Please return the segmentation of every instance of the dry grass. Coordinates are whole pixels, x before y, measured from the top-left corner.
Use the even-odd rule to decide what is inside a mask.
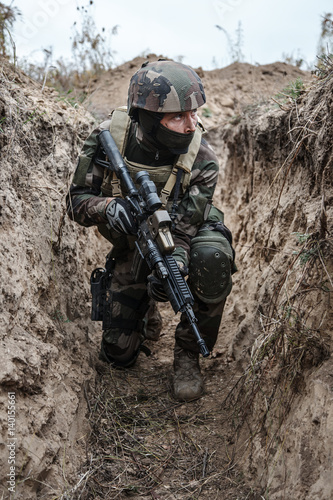
[[[326,263],[332,261],[333,249],[333,241],[330,237],[319,241],[315,235],[296,235],[300,247],[276,285],[267,314],[259,313],[261,327],[261,331],[252,347],[250,363],[243,376],[239,381],[232,396],[236,410],[240,402],[242,416],[239,423],[242,425],[258,397],[264,401],[263,419],[265,419],[279,407],[286,416],[294,396],[301,390],[303,376],[305,371],[321,364],[330,355],[330,338],[323,328],[326,316],[318,316],[317,312],[329,299],[333,289],[332,279],[329,273]],[[259,419],[258,428],[263,423]]]
[[[242,479],[234,469],[235,465],[227,458],[224,468],[215,458],[216,451],[206,440],[211,432],[209,428],[217,417],[214,411],[207,412],[200,401],[188,403],[181,403],[171,399],[168,389],[168,373],[159,373],[157,377],[151,370],[133,369],[124,371],[108,368],[103,371],[95,389],[87,391],[87,396],[91,434],[87,449],[87,459],[78,483],[64,498],[88,500],[93,499],[154,498],[184,499],[210,498],[214,491],[214,498],[219,498],[221,488],[226,490],[226,499],[235,497],[228,495],[227,490],[236,491],[239,499],[247,500],[258,498],[246,489]]]
[[[333,73],[333,54],[322,54],[322,55],[318,57],[318,61],[315,72],[319,80],[326,80],[332,77]]]

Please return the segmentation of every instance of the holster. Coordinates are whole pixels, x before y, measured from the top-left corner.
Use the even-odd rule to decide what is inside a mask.
[[[110,298],[110,289],[113,271],[115,262],[114,259],[108,258],[107,259],[105,268],[97,268],[91,273],[90,282],[92,298],[91,321],[103,321],[103,328],[108,324],[110,317],[110,307],[111,303]]]

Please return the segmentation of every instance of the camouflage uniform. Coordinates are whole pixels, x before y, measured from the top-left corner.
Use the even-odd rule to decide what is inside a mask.
[[[223,221],[223,214],[211,204],[218,177],[218,161],[211,147],[202,137],[190,174],[183,172],[183,179],[177,201],[178,210],[175,216],[173,235],[176,248],[172,256],[189,268],[188,283],[195,298],[194,310],[200,331],[209,349],[213,348],[216,341],[226,297],[230,292],[232,284],[231,277],[234,257],[232,248],[225,232],[220,232]],[[112,283],[112,327],[104,330],[101,353],[102,359],[124,367],[134,363],[147,332],[147,319],[149,315],[157,324],[154,306],[147,293],[145,276],[136,282],[131,273],[135,237],[111,231],[105,212],[107,206],[114,195],[112,174],[95,161],[100,155],[97,136],[101,130],[110,128],[111,124],[110,120],[102,123],[87,139],[83,147],[67,200],[68,216],[83,226],[97,225],[99,232],[113,244],[110,256],[114,265]],[[158,63],[153,66],[151,62],[146,72],[141,70],[132,79],[129,89],[129,111],[144,108],[148,100],[156,112],[177,112],[178,108],[192,110],[204,102],[204,94],[191,92],[191,82],[193,75],[189,74],[189,86],[182,84],[181,88],[165,85],[165,79],[160,79]],[[125,143],[122,153],[133,180],[136,171],[144,169],[148,171],[160,194],[179,156],[163,148],[157,152],[147,141],[138,122],[131,121],[128,126]],[[210,252],[210,235],[218,237],[218,249],[224,256],[220,275],[215,279],[210,268],[211,282],[215,287],[222,287],[222,292],[217,296],[209,297],[209,287],[201,294],[200,280],[203,273],[200,250],[204,244]],[[176,344],[189,351],[199,352],[193,335],[189,330],[186,318],[182,316],[176,330]],[[154,82],[155,92],[144,92],[145,81]],[[172,202],[172,192],[166,207],[170,213]],[[134,88],[142,88],[142,92],[133,92]]]

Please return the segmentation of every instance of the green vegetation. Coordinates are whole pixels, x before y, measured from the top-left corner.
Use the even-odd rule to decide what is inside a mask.
[[[3,133],[4,132],[2,126],[3,126],[5,121],[6,121],[6,117],[2,117],[0,120],[0,133]]]
[[[281,98],[285,100],[288,99],[292,99],[290,100],[296,101],[305,90],[305,88],[303,80],[299,77],[294,81],[290,82],[283,90],[276,95],[276,98],[281,99]]]
[[[213,114],[210,108],[206,107],[202,109],[204,110],[203,111],[202,113],[204,117],[212,117]]]
[[[332,76],[333,72],[333,54],[323,54],[320,56],[318,56],[318,61],[315,72],[314,72],[318,77],[321,80],[327,79],[328,77]]]
[[[56,309],[51,317],[54,321],[57,321],[63,323],[70,323],[71,321],[71,320],[67,318],[62,314],[60,310]]]

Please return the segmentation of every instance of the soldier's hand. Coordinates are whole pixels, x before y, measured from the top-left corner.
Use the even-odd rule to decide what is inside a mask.
[[[156,275],[154,271],[147,277],[147,292],[150,298],[156,301],[161,302],[166,302],[169,300],[164,290],[162,282]],[[182,262],[175,260],[183,277],[185,277],[188,273],[188,268]]]
[[[183,277],[185,277],[187,276],[189,271],[188,268],[183,262],[176,259],[175,259],[178,266],[180,272]]]
[[[147,292],[149,296],[149,297],[158,302],[167,302],[168,298],[164,290],[164,288],[161,280],[156,276],[154,272],[148,276],[147,281]]]
[[[130,235],[131,234],[136,234],[137,230],[137,224],[132,214],[130,209],[130,205],[128,201],[121,198],[115,198],[107,205],[106,212],[107,219],[109,224],[111,228],[118,232]]]

